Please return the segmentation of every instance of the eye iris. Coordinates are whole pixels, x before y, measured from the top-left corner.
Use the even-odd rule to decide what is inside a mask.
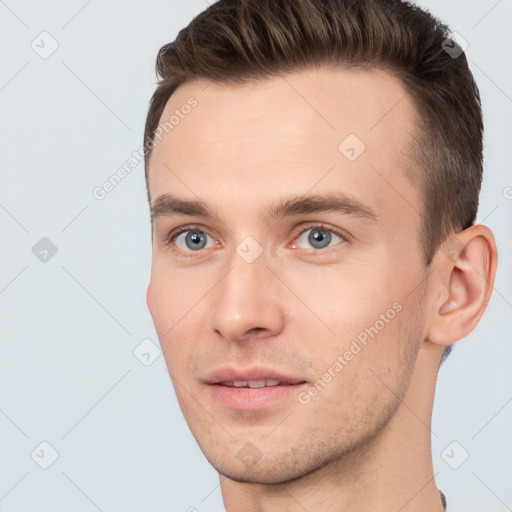
[[[196,232],[189,232],[186,236],[185,241],[188,248],[192,250],[196,250],[204,248],[206,244],[206,237],[204,233]]]
[[[330,244],[331,240],[331,235],[328,231],[316,229],[313,229],[309,235],[309,241],[313,247],[318,248],[322,248],[326,247]]]

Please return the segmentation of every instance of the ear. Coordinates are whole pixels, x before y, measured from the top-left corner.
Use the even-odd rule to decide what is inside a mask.
[[[436,270],[434,285],[436,289],[432,305],[427,335],[427,339],[435,344],[447,346],[465,337],[475,329],[486,308],[493,290],[497,264],[497,249],[494,237],[489,228],[483,225],[474,225],[448,239],[438,251],[432,264]]]

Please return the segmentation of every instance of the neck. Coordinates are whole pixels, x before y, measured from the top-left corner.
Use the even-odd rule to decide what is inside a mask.
[[[221,489],[226,512],[268,512],[280,509],[290,512],[309,510],[345,512],[361,512],[371,510],[375,512],[388,512],[393,509],[402,512],[443,512],[443,507],[433,471],[431,451],[431,414],[439,361],[439,348],[427,343],[420,350],[416,366],[422,369],[413,373],[408,390],[396,412],[384,428],[370,439],[362,440],[359,446],[339,459],[333,461],[314,472],[292,481],[271,485],[237,482],[221,475]]]

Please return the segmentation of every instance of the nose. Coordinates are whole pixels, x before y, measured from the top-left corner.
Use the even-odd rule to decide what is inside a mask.
[[[234,253],[224,277],[215,289],[212,299],[214,305],[211,320],[211,326],[217,335],[228,341],[240,341],[250,338],[268,338],[281,332],[285,324],[285,308],[280,299],[284,296],[283,285],[267,266],[266,260],[262,254],[255,262],[248,263]]]

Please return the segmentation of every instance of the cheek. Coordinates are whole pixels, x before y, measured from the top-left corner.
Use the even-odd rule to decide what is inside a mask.
[[[168,369],[172,375],[178,376],[194,358],[195,351],[201,349],[201,341],[204,337],[200,331],[201,327],[205,325],[204,318],[208,310],[205,299],[209,284],[200,279],[196,280],[190,276],[167,270],[162,272],[154,266],[147,292],[147,299],[148,305]]]
[[[355,336],[366,328],[373,326],[392,306],[404,296],[397,286],[397,278],[393,284],[387,277],[390,273],[383,268],[374,265],[372,269],[365,267],[361,268],[335,269],[331,271],[327,269],[312,274],[302,273],[288,274],[288,283],[298,299],[293,301],[290,308],[297,322],[321,329],[324,333],[338,339],[346,339]],[[395,311],[391,310],[389,316],[395,317]]]
[[[158,332],[162,328],[161,323],[165,316],[165,311],[169,309],[168,307],[169,295],[165,293],[165,285],[163,280],[153,268],[150,281],[146,293],[146,301],[156,329]]]
[[[336,381],[348,393],[347,383],[359,381],[364,371],[366,383],[375,383],[374,389],[380,389],[382,385],[370,370],[379,375],[394,375],[410,365],[416,345],[415,340],[421,336],[417,309],[413,302],[418,298],[409,294],[411,288],[388,269],[373,266],[371,270],[334,273],[330,275],[319,273],[304,280],[304,274],[293,282],[293,276],[289,275],[290,287],[303,302],[295,301],[290,309],[289,322],[302,341],[300,349],[304,357],[313,362],[316,374],[320,377],[330,370],[337,376]],[[356,386],[352,390],[354,397],[366,393]]]
[[[150,280],[147,291],[147,299],[148,307],[152,316],[156,329],[159,334],[168,332],[188,311],[192,309],[205,292],[203,283],[204,281],[200,278],[195,279],[193,274],[180,272],[175,271],[167,266],[165,261],[158,260],[154,260]]]
[[[318,394],[316,406],[319,415],[325,411],[333,411],[350,425],[355,425],[362,421],[371,424],[377,423],[386,418],[395,410],[406,391],[419,346],[415,341],[418,337],[419,330],[411,320],[409,313],[404,306],[388,323],[379,323],[369,320],[366,327],[360,328],[364,320],[354,323],[352,319],[347,319],[348,328],[337,336],[336,340],[323,349],[323,354],[318,354],[318,348],[310,353],[316,355],[317,378],[327,383],[325,390]],[[335,374],[332,378],[328,373]]]

